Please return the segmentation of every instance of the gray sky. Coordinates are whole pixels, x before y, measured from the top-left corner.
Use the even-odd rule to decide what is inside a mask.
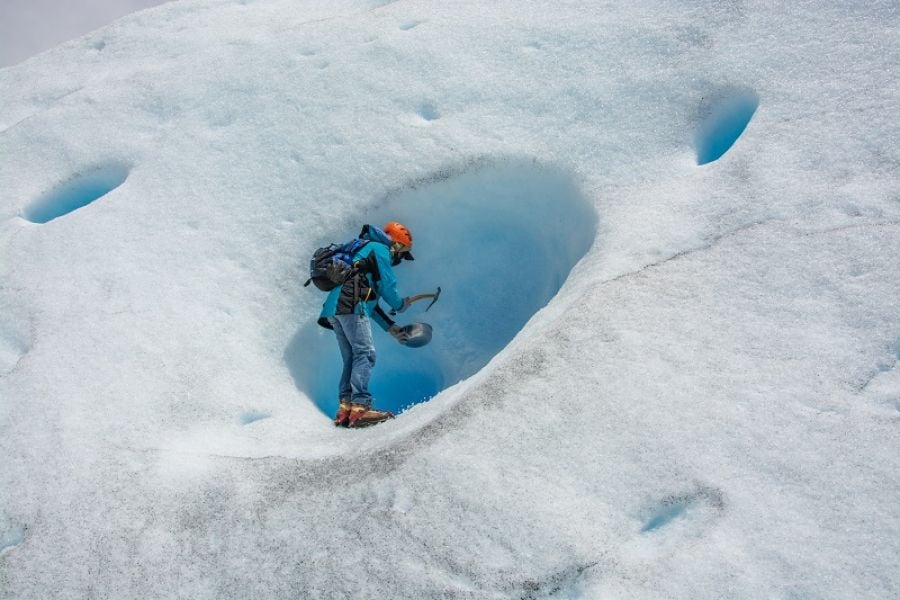
[[[14,64],[68,40],[85,34],[129,13],[163,3],[167,0],[0,0],[0,68]]]

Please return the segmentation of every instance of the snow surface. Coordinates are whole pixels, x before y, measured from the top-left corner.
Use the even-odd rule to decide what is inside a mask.
[[[440,3],[421,1],[182,0],[139,13],[0,72],[0,597],[894,598],[900,595],[900,367],[900,241],[898,5],[895,1],[794,3],[689,1]],[[429,320],[436,328],[432,346],[412,351],[377,333],[379,395],[405,394],[398,373],[416,381],[404,405],[439,391],[384,425],[358,432],[330,426],[328,387],[338,358],[336,343],[313,326],[323,295],[301,286],[312,249],[393,217],[406,220],[416,239],[416,261],[397,269],[404,295],[445,289],[429,313],[417,306],[404,320]],[[707,147],[724,147],[724,155],[701,166]]]

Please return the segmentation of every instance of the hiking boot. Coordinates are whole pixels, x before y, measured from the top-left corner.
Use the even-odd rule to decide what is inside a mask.
[[[341,399],[339,405],[338,411],[334,420],[334,425],[346,427],[348,426],[351,412],[351,403],[349,399]]]
[[[348,427],[353,428],[364,427],[377,424],[395,417],[390,411],[381,411],[364,404],[352,403],[350,411]]]

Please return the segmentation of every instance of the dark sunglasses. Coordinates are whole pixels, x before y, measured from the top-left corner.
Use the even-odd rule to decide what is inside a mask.
[[[404,260],[412,261],[414,259],[408,247],[403,245],[398,242],[391,243],[391,266],[397,266]]]

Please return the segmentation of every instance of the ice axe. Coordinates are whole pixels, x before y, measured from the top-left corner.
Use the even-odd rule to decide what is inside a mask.
[[[426,313],[439,298],[442,290],[441,287],[437,287],[436,293],[422,294],[414,295],[407,300],[410,305],[414,302],[428,298],[432,298],[431,302],[425,310]],[[397,310],[391,310],[390,314],[393,316],[397,314]]]

